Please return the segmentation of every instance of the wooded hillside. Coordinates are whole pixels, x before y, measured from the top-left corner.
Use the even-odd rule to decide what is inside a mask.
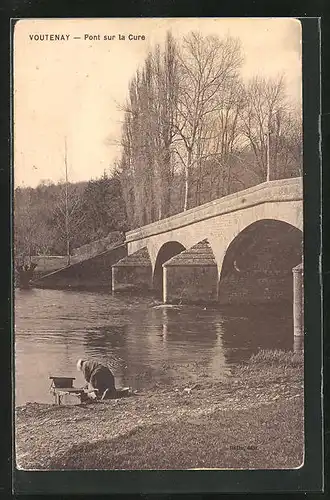
[[[65,184],[41,184],[36,188],[16,188],[14,194],[14,235],[15,253],[17,257],[41,254],[52,255],[66,255],[65,198]],[[68,184],[68,209],[70,250],[104,237],[112,231],[124,231],[128,229],[124,204],[121,194],[121,185],[117,176],[110,177],[105,173],[101,178],[87,182]]]

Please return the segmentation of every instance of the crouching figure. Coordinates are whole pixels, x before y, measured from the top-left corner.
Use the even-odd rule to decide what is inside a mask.
[[[108,399],[115,398],[117,394],[115,386],[115,380],[113,375],[109,368],[99,363],[94,361],[90,361],[79,359],[77,363],[77,369],[82,372],[87,383],[86,388],[88,389],[88,393],[92,398],[101,399]]]

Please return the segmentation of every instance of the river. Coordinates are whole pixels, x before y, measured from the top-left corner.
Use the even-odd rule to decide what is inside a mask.
[[[290,308],[271,306],[237,307],[207,307],[201,306],[161,307],[154,299],[103,293],[32,289],[15,291],[15,405],[21,405],[27,402],[52,402],[53,398],[49,392],[50,375],[76,376],[75,385],[81,386],[84,382],[80,373],[76,371],[76,362],[78,358],[99,360],[110,365],[115,375],[117,386],[131,386],[138,391],[153,384],[193,383],[189,367],[197,366],[213,379],[220,379],[229,372],[232,366],[248,358],[259,349],[293,349],[292,316]]]

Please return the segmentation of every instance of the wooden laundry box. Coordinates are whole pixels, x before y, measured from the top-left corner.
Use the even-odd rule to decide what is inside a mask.
[[[55,404],[61,405],[62,399],[65,395],[72,395],[78,397],[81,402],[85,393],[84,389],[80,388],[76,388],[72,385],[76,377],[66,377],[52,376],[48,379],[52,380],[50,390],[54,396]]]

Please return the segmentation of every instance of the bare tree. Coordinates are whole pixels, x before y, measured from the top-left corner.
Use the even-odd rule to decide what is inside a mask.
[[[61,188],[57,195],[52,216],[54,228],[66,249],[67,254],[71,252],[72,242],[83,229],[86,215],[81,209],[82,208],[83,194],[83,188],[78,185],[69,184],[65,182],[59,184]],[[68,226],[68,218],[70,222]]]
[[[210,141],[215,138],[211,135],[215,117],[222,109],[223,102],[221,97],[238,77],[238,71],[242,63],[242,58],[239,40],[228,37],[223,40],[214,36],[202,37],[199,33],[193,32],[183,39],[183,43],[179,55],[179,87],[177,131],[181,138],[181,144],[176,149],[184,167],[185,177],[185,193],[183,209],[187,210],[189,201],[190,179],[191,169],[201,159],[201,142]]]
[[[234,174],[232,171],[233,164],[235,164],[240,155],[242,142],[239,121],[239,114],[243,104],[242,83],[237,79],[233,79],[219,96],[219,110],[214,114],[213,121],[208,124],[211,136],[207,143],[207,149],[204,153],[204,157],[206,157],[208,174],[210,178],[208,188],[211,198],[217,198],[227,194],[231,191],[232,179]]]
[[[166,37],[165,46],[162,54],[158,45],[153,55],[154,91],[155,96],[152,117],[153,115],[151,132],[154,139],[154,151],[157,175],[156,178],[156,194],[159,201],[158,214],[159,219],[168,216],[170,212],[172,183],[174,178],[174,167],[175,159],[173,153],[173,146],[177,133],[176,128],[178,93],[178,70],[177,47],[172,35],[169,31]]]
[[[274,179],[293,177],[302,175],[302,116],[297,109],[290,109],[286,112],[279,112],[276,116],[273,127],[273,133],[270,137],[270,166]]]
[[[146,57],[143,67],[138,70],[130,83],[128,98],[124,108],[124,120],[122,132],[122,155],[120,163],[120,178],[130,227],[137,227],[266,180],[268,164],[272,179],[299,175],[302,161],[301,118],[290,103],[287,96],[284,77],[269,80],[257,76],[244,85],[240,77],[240,70],[243,60],[240,41],[229,37],[205,36],[193,31],[178,43],[169,32],[163,47],[157,46]]]
[[[144,102],[141,89],[142,83],[141,73],[139,70],[130,83],[128,99],[125,108],[125,115],[122,138],[123,153],[120,166],[122,174],[121,175],[123,194],[127,208],[127,214],[132,227],[146,223],[145,218],[145,204],[147,201],[145,198],[145,193],[147,166],[145,163],[146,153],[145,148],[146,148],[143,124],[143,116],[145,113],[143,106]]]
[[[26,257],[30,259],[32,255],[34,255],[36,248],[35,242],[38,235],[38,220],[36,210],[33,204],[32,196],[33,192],[32,188],[28,188],[24,190],[17,187],[15,191],[14,216],[15,220],[14,229],[14,235],[15,257],[23,260],[24,261]]]
[[[242,132],[246,139],[246,147],[252,150],[255,164],[254,168],[260,183],[267,179],[267,162],[269,162],[270,180],[284,176],[292,176],[289,172],[289,163],[294,171],[299,171],[299,160],[297,154],[295,168],[292,154],[294,150],[298,150],[301,143],[301,133],[299,133],[299,117],[293,111],[287,97],[284,76],[273,79],[267,79],[255,76],[248,84],[245,93],[245,105],[240,115],[242,123]],[[292,152],[289,162],[290,148]]]
[[[169,215],[171,200],[171,192],[174,174],[172,145],[176,132],[174,125],[177,106],[177,69],[176,46],[172,35],[168,32],[163,52],[158,45],[153,52],[148,55],[143,68],[138,71],[130,84],[129,95],[125,108],[125,117],[122,138],[123,153],[120,166],[122,172],[121,176],[128,217],[133,225],[141,225]]]

